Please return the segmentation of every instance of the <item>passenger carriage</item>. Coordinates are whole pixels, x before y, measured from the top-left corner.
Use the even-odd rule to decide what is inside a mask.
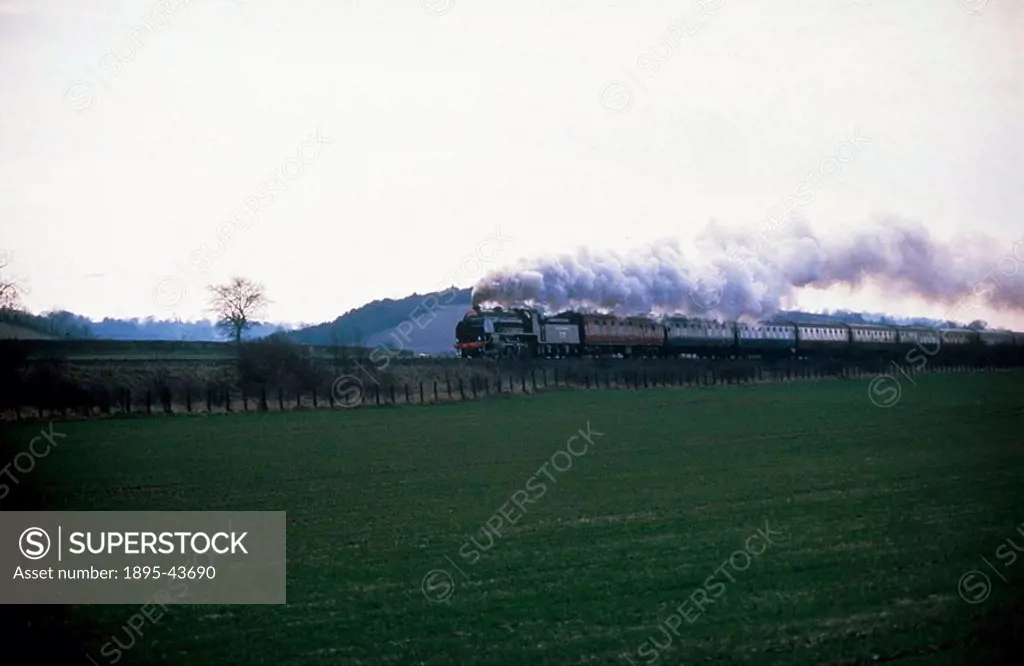
[[[769,357],[782,357],[791,356],[795,353],[797,344],[796,328],[794,324],[771,323],[756,323],[737,323],[736,328],[737,345],[740,355],[755,355]]]
[[[798,356],[837,356],[849,350],[850,342],[850,327],[845,324],[824,324],[796,323],[797,351]]]
[[[663,321],[666,353],[673,356],[692,354],[702,357],[716,357],[727,356],[735,352],[736,340],[736,332],[734,323],[701,320],[686,318],[668,318]]]
[[[872,353],[894,354],[898,352],[899,348],[898,332],[896,327],[881,325],[871,325],[849,324],[850,336],[850,342],[858,351]]]

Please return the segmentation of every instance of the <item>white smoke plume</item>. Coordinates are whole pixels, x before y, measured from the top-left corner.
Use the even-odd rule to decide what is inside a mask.
[[[786,229],[759,233],[730,231],[712,222],[700,235],[696,246],[685,251],[677,239],[623,252],[580,249],[574,253],[543,257],[487,273],[473,288],[474,305],[532,306],[552,313],[567,309],[620,314],[675,314],[733,319],[764,319],[791,305],[799,288],[825,288],[840,284],[855,287],[872,280],[899,294],[919,296],[931,302],[953,305],[968,299],[996,310],[1024,311],[1024,239],[1010,247],[979,235],[944,243],[934,238],[923,224],[888,216],[836,240],[814,234],[804,219],[793,219]]]

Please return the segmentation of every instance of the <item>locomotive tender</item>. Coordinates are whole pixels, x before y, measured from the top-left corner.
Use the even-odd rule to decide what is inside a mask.
[[[983,352],[990,356],[1024,363],[1024,332],[833,323],[780,322],[724,322],[685,317],[665,317],[659,321],[649,317],[619,317],[614,315],[566,312],[546,317],[534,309],[520,308],[485,310],[474,308],[456,325],[456,347],[463,358],[488,357],[538,357],[543,358],[608,357],[657,358],[667,357],[730,358],[748,357],[787,358],[896,355],[912,353],[916,347],[930,356],[942,348],[948,353]]]

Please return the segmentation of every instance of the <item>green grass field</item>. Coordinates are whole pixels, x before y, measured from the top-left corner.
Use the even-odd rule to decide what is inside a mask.
[[[1024,545],[1024,393],[1021,373],[920,376],[888,410],[868,400],[868,380],[645,391],[554,391],[534,396],[437,406],[59,423],[67,437],[32,473],[33,493],[49,510],[286,510],[288,512],[288,606],[171,606],[156,626],[148,626],[120,663],[129,664],[1000,664],[1024,636],[1024,561],[1008,566],[992,554],[1009,539]],[[80,660],[97,654],[138,607],[107,606],[50,609],[45,622],[38,613],[9,613],[8,628],[25,639],[82,644]],[[537,500],[515,509],[477,559],[459,553],[471,536],[483,547],[491,540],[480,532],[488,521],[520,490]],[[960,598],[957,581],[969,570],[986,570],[982,556],[999,568],[1000,579],[990,570],[990,596],[981,604]],[[553,456],[589,422],[594,443],[579,457]],[[29,440],[32,430],[23,425],[7,432],[9,443]],[[756,535],[768,525],[771,544]]]

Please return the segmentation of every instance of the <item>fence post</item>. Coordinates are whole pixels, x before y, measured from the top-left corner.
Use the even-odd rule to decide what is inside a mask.
[[[261,387],[261,399],[259,407],[259,411],[265,412],[269,412],[269,406],[268,404],[265,385]]]
[[[514,394],[514,390],[513,377],[512,375],[509,375],[509,394]]]
[[[554,375],[554,380],[553,380],[555,387],[558,387],[558,369],[557,367],[553,369]]]
[[[212,411],[212,390],[208,387],[206,390],[206,405],[208,413]]]
[[[296,401],[295,405],[297,409],[301,407],[301,389],[297,387],[296,390]]]
[[[409,387],[407,383],[405,383],[404,386],[405,396],[405,400],[406,404],[410,404],[410,398]]]
[[[434,403],[435,403],[439,402],[438,395],[438,390],[437,381],[435,380],[433,381],[433,385]]]
[[[225,408],[227,412],[232,412],[231,388],[224,388],[224,394]]]
[[[125,392],[125,414],[131,414],[132,405],[131,396],[131,389],[126,387]]]
[[[542,376],[544,387],[547,388],[548,384],[546,372],[546,368],[542,368]]]
[[[315,386],[313,386],[311,390],[312,390],[312,400],[314,409],[318,408],[318,402],[316,390]]]
[[[394,384],[392,383],[390,384],[389,385],[389,391],[392,405],[396,404],[395,397],[395,391]]]
[[[461,399],[461,400],[465,401],[466,399],[462,378],[460,376],[458,386]]]
[[[473,398],[475,399],[477,398],[476,381],[476,376],[470,378],[470,386]]]
[[[422,379],[419,383],[419,390],[420,404],[424,404],[424,395],[423,382]]]
[[[538,386],[535,374],[535,369],[531,368],[530,372],[533,391],[536,392],[538,388]]]
[[[489,386],[489,378],[485,376],[483,379],[484,389],[485,395],[489,396],[490,395]]]
[[[192,408],[191,410],[192,405],[191,400],[190,388],[186,388],[186,411],[191,414]]]
[[[522,374],[521,375],[521,385],[522,391],[524,394],[527,392],[526,385],[526,380],[525,373],[524,373]]]
[[[283,397],[283,388],[279,386],[278,393],[278,397],[279,409],[280,411],[284,411]]]
[[[146,396],[146,413],[151,416],[152,413],[152,402],[151,391],[147,389]]]
[[[380,387],[379,383],[375,383],[374,389],[375,393],[375,403],[380,406]]]
[[[588,389],[590,388],[590,382],[589,373],[585,373],[584,378],[585,388]]]
[[[452,398],[452,394],[451,383],[450,378],[446,375],[445,381],[446,381],[447,394],[450,401]]]

